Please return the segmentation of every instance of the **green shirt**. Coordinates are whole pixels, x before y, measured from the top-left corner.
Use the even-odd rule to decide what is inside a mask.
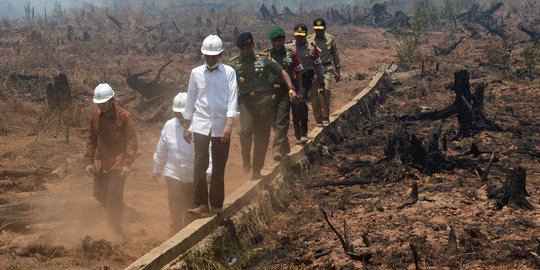
[[[292,81],[295,77],[295,69],[301,70],[302,68],[295,60],[295,54],[286,44],[282,50],[276,51],[275,49],[271,48],[265,50],[262,52],[268,54],[278,63],[279,63],[288,74]],[[276,83],[283,84],[285,83],[279,74],[275,76],[272,76],[271,81],[272,83]]]
[[[268,56],[268,54],[257,53],[253,52],[253,54],[247,57],[240,55],[231,59],[230,62],[231,66],[235,69],[239,91],[240,94],[245,94],[254,91],[265,91],[272,90],[271,80],[272,74],[277,75],[282,71],[282,66]]]

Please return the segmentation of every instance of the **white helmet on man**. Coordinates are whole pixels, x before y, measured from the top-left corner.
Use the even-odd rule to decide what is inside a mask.
[[[187,97],[187,93],[182,93],[184,92],[177,94],[174,99],[172,108],[174,112],[178,112],[183,113],[185,110],[186,103]]]
[[[201,50],[202,54],[207,55],[217,55],[223,52],[224,49],[222,40],[216,35],[210,35],[204,39],[202,45]]]
[[[114,92],[112,88],[109,84],[105,83],[101,83],[96,87],[94,91],[93,102],[97,104],[99,104],[104,103],[108,101],[114,96]]]

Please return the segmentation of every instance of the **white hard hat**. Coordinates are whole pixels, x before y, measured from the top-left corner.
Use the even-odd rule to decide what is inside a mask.
[[[210,35],[204,39],[202,45],[201,50],[202,54],[207,55],[217,55],[223,52],[224,49],[222,40],[216,35]]]
[[[173,101],[173,105],[172,108],[174,112],[178,112],[183,113],[185,110],[186,103],[187,97],[187,93],[180,93],[176,95]]]
[[[109,84],[105,83],[101,83],[96,87],[94,91],[93,102],[97,104],[104,103],[111,99],[114,95],[114,92],[112,88]]]

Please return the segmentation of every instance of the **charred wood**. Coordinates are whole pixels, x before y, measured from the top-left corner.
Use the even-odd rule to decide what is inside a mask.
[[[110,15],[106,14],[107,18],[113,22],[114,24],[120,31],[123,30],[123,26],[121,22],[117,19],[114,17]]]
[[[333,179],[321,180],[319,181],[307,184],[307,187],[312,188],[330,186],[343,186],[364,185],[379,182],[376,180],[364,178],[352,178],[350,179],[341,180]]]
[[[461,37],[460,39],[454,42],[447,47],[445,48],[441,48],[435,45],[433,45],[434,50],[434,54],[437,56],[441,56],[450,54],[454,49],[456,49],[459,44],[463,41],[464,37]]]
[[[481,180],[483,182],[487,181],[487,177],[494,161],[495,161],[496,157],[496,153],[495,150],[492,154],[487,166],[482,175]]]
[[[518,26],[518,29],[527,34],[532,40],[533,41],[537,43],[540,43],[540,32],[535,29],[533,25],[529,24],[520,23]]]
[[[529,195],[526,189],[526,170],[519,166],[507,174],[507,178],[505,184],[501,188],[488,192],[488,198],[495,199],[497,200],[496,205],[496,209],[501,210],[505,206],[513,202],[517,206],[522,209],[528,210],[532,210],[536,208],[525,198]]]
[[[148,70],[140,73],[131,74],[129,70],[127,75],[126,82],[129,87],[138,92],[146,99],[150,99],[159,96],[170,94],[175,92],[175,90],[171,88],[165,86],[159,83],[161,73],[165,67],[167,67],[174,60],[170,60],[158,70],[158,72],[153,80],[149,82],[146,82],[140,79],[140,77],[152,71]]]
[[[50,109],[62,111],[66,109],[71,105],[72,99],[71,95],[71,91],[67,77],[63,72],[55,76],[52,83],[48,83],[46,87],[47,103]]]
[[[417,203],[418,199],[418,186],[416,182],[412,185],[411,192],[407,201],[406,201],[397,209],[403,209],[403,208],[411,206]]]
[[[414,115],[404,116],[400,118],[408,121],[425,120],[437,120],[447,118],[457,113],[459,127],[459,131],[454,140],[464,137],[468,137],[477,133],[483,130],[502,131],[500,127],[488,119],[483,112],[485,83],[476,84],[474,96],[470,91],[469,74],[467,70],[459,70],[454,75],[454,83],[451,89],[453,89],[455,94],[455,98],[452,104],[440,110],[431,112],[421,112]]]
[[[332,230],[337,236],[339,239],[346,254],[350,257],[355,260],[359,260],[368,263],[371,259],[373,255],[369,252],[361,252],[359,253],[355,252],[354,246],[350,242],[349,237],[348,226],[345,220],[343,223],[344,229],[344,236],[341,235],[329,220],[326,212],[324,209],[320,208],[321,211],[325,220]]]

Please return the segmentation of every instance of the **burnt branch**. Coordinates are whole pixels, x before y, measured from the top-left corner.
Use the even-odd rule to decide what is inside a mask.
[[[320,208],[321,211],[325,220],[335,234],[336,234],[340,241],[344,249],[345,253],[355,260],[360,260],[365,262],[369,262],[372,258],[372,254],[368,252],[356,253],[348,238],[348,226],[345,220],[344,223],[344,233],[345,237],[342,236],[333,225],[329,220],[326,211],[322,208]]]

